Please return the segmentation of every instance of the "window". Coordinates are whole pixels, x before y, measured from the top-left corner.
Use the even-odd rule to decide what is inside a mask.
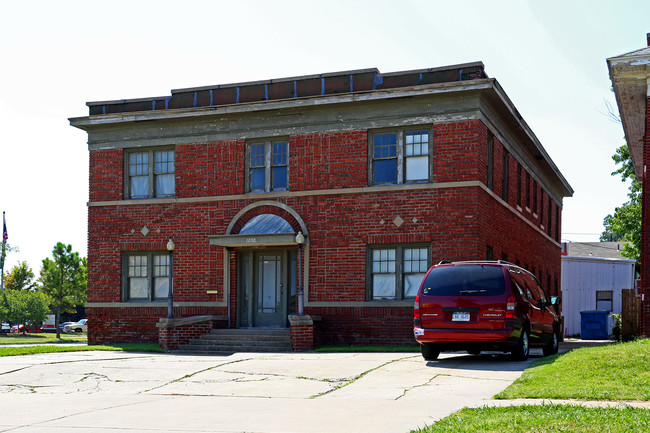
[[[613,291],[596,291],[596,310],[609,311],[610,313],[613,309]]]
[[[247,151],[247,191],[252,192],[267,192],[279,190],[287,190],[288,186],[288,166],[289,150],[288,141],[284,140],[268,141],[249,144]]]
[[[504,149],[502,164],[502,186],[501,197],[504,201],[508,202],[508,193],[509,171],[509,154]]]
[[[533,213],[537,215],[538,209],[538,186],[537,182],[533,180],[532,184],[533,190]]]
[[[370,133],[370,151],[369,166],[370,176],[373,184],[400,184],[409,182],[430,181],[431,131],[423,129],[415,130],[402,130]]]
[[[549,196],[548,199],[548,206],[546,209],[548,213],[547,212],[546,223],[546,230],[549,236],[551,236],[551,212],[553,208],[551,200],[551,196]]]
[[[522,189],[522,169],[521,165],[517,165],[517,181],[516,200],[516,204],[517,206],[521,206],[522,202],[521,203],[522,195],[521,193]]]
[[[175,193],[175,150],[150,150],[148,151],[135,151],[127,153],[127,168],[128,178],[126,184],[126,197],[133,199],[156,198],[174,197]]]
[[[530,209],[530,203],[531,199],[530,192],[530,179],[531,181],[530,175],[527,171],[526,173],[525,182],[525,206],[529,211]]]
[[[369,249],[369,278],[370,288],[368,298],[372,300],[398,300],[415,297],[422,281],[430,265],[428,248],[424,246],[393,246],[373,248]]]
[[[124,279],[123,300],[127,301],[132,300],[149,301],[167,299],[169,288],[170,265],[168,253],[129,253],[124,255],[123,261],[124,271]]]
[[[555,208],[555,240],[559,242],[560,240],[560,207],[556,205]]]
[[[487,141],[487,174],[486,185],[488,189],[493,190],[493,163],[494,141],[494,137],[490,134]]]
[[[502,268],[495,266],[482,266],[459,266],[441,267],[433,269],[428,275],[423,290],[423,294],[430,296],[451,296],[455,297],[462,296],[497,296],[505,293],[506,289],[506,284]]]

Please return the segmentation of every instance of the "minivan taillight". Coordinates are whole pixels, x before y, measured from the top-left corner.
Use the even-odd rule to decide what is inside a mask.
[[[516,318],[516,300],[514,296],[510,296],[507,300],[506,305],[506,319],[512,319]]]
[[[415,299],[414,306],[414,326],[418,327],[421,326],[420,304],[420,299],[418,294]]]

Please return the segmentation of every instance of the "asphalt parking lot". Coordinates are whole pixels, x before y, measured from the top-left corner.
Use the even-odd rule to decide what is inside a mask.
[[[111,352],[77,352],[0,358],[0,430],[19,433],[96,432],[253,432],[257,433],[324,432],[371,432],[404,433],[431,423],[466,406],[482,406],[495,394],[506,388],[539,354],[533,351],[531,361],[514,363],[504,356],[472,356],[461,354],[443,354],[439,360],[426,363],[418,353],[296,353],[274,354],[238,353],[226,356],[195,356],[168,354],[146,354]]]

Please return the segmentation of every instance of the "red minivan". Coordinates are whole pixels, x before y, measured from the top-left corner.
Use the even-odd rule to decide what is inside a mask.
[[[515,360],[527,360],[530,347],[542,347],[544,355],[557,354],[560,336],[560,322],[557,310],[561,299],[557,297],[549,298],[534,275],[519,266],[503,261],[483,261],[479,262],[443,262],[430,268],[422,282],[415,300],[414,317],[414,332],[416,340],[420,344],[423,357],[427,360],[436,360],[440,352],[465,350],[471,354],[478,354],[482,351],[495,351],[510,352]]]

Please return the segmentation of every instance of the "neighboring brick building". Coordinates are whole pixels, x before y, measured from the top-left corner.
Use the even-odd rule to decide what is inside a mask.
[[[647,47],[625,54],[607,59],[610,76],[615,94],[627,142],[637,178],[642,183],[643,193],[640,268],[641,324],[642,334],[650,337],[650,213],[650,194],[648,194],[648,178],[645,170],[650,163],[650,32],[647,36]]]
[[[496,80],[486,76],[482,62],[446,67],[384,74],[372,69],[245,83],[176,90],[166,97],[88,103],[90,116],[70,119],[72,125],[89,132],[90,180],[88,251],[89,270],[87,307],[91,343],[178,338],[179,333],[159,337],[160,319],[166,316],[170,268],[166,245],[170,238],[175,244],[173,263],[174,317],[210,316],[214,327],[289,327],[288,317],[300,309],[298,264],[303,263],[304,312],[315,324],[300,319],[293,338],[314,338],[317,344],[412,344],[413,297],[426,268],[440,260],[505,259],[530,269],[553,296],[559,293],[561,201],[573,191]],[[304,233],[304,247],[298,248],[296,233]]]

